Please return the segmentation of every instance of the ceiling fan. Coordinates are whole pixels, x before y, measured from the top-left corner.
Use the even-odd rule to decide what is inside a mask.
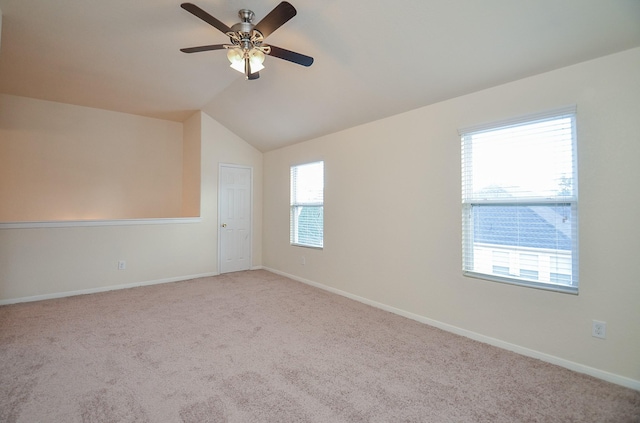
[[[211,25],[229,37],[231,44],[217,44],[179,49],[185,53],[192,53],[205,51],[226,49],[228,58],[231,63],[231,67],[245,74],[247,79],[252,80],[259,78],[259,71],[264,68],[263,64],[266,54],[275,57],[308,67],[313,63],[314,58],[272,45],[265,45],[263,40],[298,13],[290,3],[283,1],[277,6],[259,22],[255,26],[252,22],[255,16],[251,10],[242,9],[237,13],[242,21],[229,27],[199,7],[191,3],[182,3],[180,7]]]

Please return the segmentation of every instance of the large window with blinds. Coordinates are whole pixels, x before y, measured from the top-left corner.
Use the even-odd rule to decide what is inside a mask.
[[[323,230],[324,226],[323,211],[324,177],[324,161],[291,166],[290,171],[290,243],[294,245],[319,248],[323,248]]]
[[[578,207],[575,108],[571,107],[553,112],[462,130],[462,210],[463,232],[463,273],[468,276],[540,288],[573,293],[578,293],[578,248],[577,217]]]

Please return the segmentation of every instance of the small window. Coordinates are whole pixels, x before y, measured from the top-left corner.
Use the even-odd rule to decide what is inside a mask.
[[[463,271],[465,275],[505,282],[567,292],[577,293],[578,287],[577,217],[578,203],[577,189],[575,107],[552,113],[461,131],[462,147]]]
[[[291,166],[290,188],[291,192],[290,205],[290,243],[294,245],[319,248],[323,248],[323,228],[324,224],[323,213],[324,173],[324,161]]]

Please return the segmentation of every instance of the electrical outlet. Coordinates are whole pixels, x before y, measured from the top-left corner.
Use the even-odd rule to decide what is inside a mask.
[[[593,320],[592,325],[592,336],[597,338],[606,339],[606,322],[599,321],[595,320]]]
[[[118,262],[118,270],[125,270],[126,268],[126,262],[127,261],[121,260],[119,261]]]

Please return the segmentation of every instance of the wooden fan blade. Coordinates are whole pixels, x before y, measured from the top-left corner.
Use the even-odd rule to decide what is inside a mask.
[[[312,57],[291,51],[278,47],[269,44],[270,50],[269,55],[298,64],[308,67],[312,65],[314,60]]]
[[[185,53],[192,53],[206,51],[216,50],[220,50],[225,48],[223,44],[219,44],[215,45],[208,45],[195,47],[187,48],[182,48],[179,50]]]
[[[195,5],[191,3],[182,3],[181,7],[195,16],[208,23],[217,29],[225,34],[230,31],[230,28],[220,21],[202,9]]]
[[[277,6],[254,27],[254,29],[259,31],[265,38],[297,14],[296,10],[290,3],[283,1]]]
[[[246,79],[250,80],[254,80],[259,78],[260,77],[259,72],[254,72],[253,74],[249,74],[248,78]]]

